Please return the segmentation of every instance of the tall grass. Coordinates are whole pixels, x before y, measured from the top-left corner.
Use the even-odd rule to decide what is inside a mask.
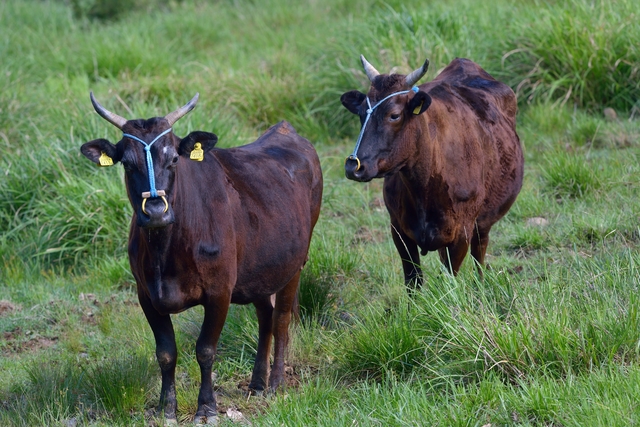
[[[519,20],[513,27],[515,37],[507,41],[510,49],[501,58],[510,75],[505,78],[515,87],[520,99],[530,101],[537,98],[556,100],[563,103],[570,102],[579,106],[598,110],[605,106],[627,111],[636,106],[640,95],[639,71],[640,49],[635,41],[640,35],[640,28],[637,17],[637,3],[627,0],[613,2],[578,0],[550,3],[535,2],[526,19]]]
[[[636,363],[640,358],[637,298],[633,290],[639,285],[637,259],[628,254],[613,265],[609,259],[586,261],[576,257],[568,266],[579,283],[589,282],[588,288],[568,283],[563,272],[554,273],[530,290],[519,289],[515,277],[503,272],[488,272],[482,281],[472,277],[455,279],[447,275],[429,277],[424,290],[412,301],[403,300],[390,311],[371,310],[362,312],[362,317],[339,338],[334,349],[338,372],[353,378],[382,379],[390,374],[403,378],[447,378],[467,381],[481,379],[488,373],[494,373],[507,382],[515,384],[522,380],[540,375],[556,378],[590,373],[595,367],[608,366],[616,362]]]
[[[148,403],[149,393],[153,391],[152,384],[156,380],[155,363],[147,357],[137,357],[123,356],[108,360],[85,369],[71,360],[63,361],[49,366],[45,369],[35,364],[27,368],[29,382],[16,388],[14,394],[29,397],[25,399],[12,399],[11,403],[0,417],[4,425],[48,425],[90,423],[97,418],[110,424],[131,425],[132,412],[139,419]],[[18,418],[21,422],[15,423]]]

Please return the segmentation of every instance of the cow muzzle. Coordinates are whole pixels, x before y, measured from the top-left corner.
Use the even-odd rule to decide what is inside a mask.
[[[149,192],[142,193],[143,200],[141,207],[141,211],[138,216],[138,225],[144,228],[157,228],[166,226],[173,223],[175,220],[173,210],[167,201],[164,191],[161,190],[157,192],[159,197],[151,197]]]
[[[366,169],[365,167],[356,156],[350,155],[345,161],[345,174],[347,178],[356,181],[370,181],[366,177]]]

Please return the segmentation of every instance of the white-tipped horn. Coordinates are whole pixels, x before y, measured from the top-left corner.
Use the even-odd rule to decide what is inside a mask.
[[[188,113],[195,107],[199,97],[199,93],[196,93],[194,97],[186,104],[182,107],[166,115],[165,118],[169,123],[170,127],[181,118]]]
[[[368,62],[363,55],[360,55],[361,62],[365,72],[369,80],[372,82],[376,76],[380,75],[379,71]]]
[[[408,86],[412,86],[420,80],[426,73],[428,69],[429,65],[429,61],[430,60],[426,59],[423,65],[406,76],[405,81],[406,85]]]
[[[128,120],[105,109],[95,98],[92,92],[90,92],[90,98],[94,108],[97,113],[106,120],[121,130],[127,121]]]

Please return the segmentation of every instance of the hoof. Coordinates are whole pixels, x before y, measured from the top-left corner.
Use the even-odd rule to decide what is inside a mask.
[[[217,426],[218,424],[218,417],[216,416],[196,416],[194,422],[194,426]]]
[[[178,426],[178,423],[176,418],[165,418],[164,423],[163,425],[166,426],[172,426],[170,427]]]

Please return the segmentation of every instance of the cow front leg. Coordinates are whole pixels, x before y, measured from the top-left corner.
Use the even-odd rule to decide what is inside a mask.
[[[152,305],[149,299],[143,294],[139,295],[139,301],[154,335],[156,344],[156,357],[161,370],[162,382],[158,412],[161,413],[164,411],[164,416],[167,424],[177,424],[176,412],[177,404],[175,382],[175,371],[177,359],[177,349],[174,332],[170,316],[168,315],[161,315]]]
[[[404,282],[410,295],[417,289],[420,289],[423,283],[423,277],[420,262],[418,247],[414,240],[405,234],[397,224],[391,223],[391,232],[395,246],[401,258],[404,276]]]
[[[489,242],[489,231],[491,227],[487,227],[481,228],[479,226],[475,226],[473,237],[471,241],[471,254],[477,262],[477,269],[480,277],[483,277],[483,273],[482,268],[485,264],[485,258],[486,252]]]
[[[447,270],[455,276],[457,275],[464,259],[465,258],[469,248],[469,242],[465,235],[457,238],[452,244],[438,250],[441,262],[442,262]]]
[[[196,344],[196,356],[201,372],[201,385],[198,398],[198,407],[194,421],[196,425],[213,425],[217,424],[217,408],[215,396],[213,391],[212,368],[216,353],[217,345],[219,338],[227,316],[230,302],[230,295],[225,297],[218,297],[216,302],[205,305],[204,319],[200,334]]]
[[[271,343],[273,332],[273,313],[274,309],[270,296],[254,303],[258,320],[259,328],[259,335],[257,351],[251,381],[249,385],[249,389],[258,393],[262,392],[266,389],[269,367],[269,363],[271,348]]]
[[[284,369],[284,363],[287,352],[289,337],[289,327],[292,315],[292,310],[298,289],[301,270],[299,270],[283,289],[276,294],[276,301],[273,313],[274,356],[274,361],[269,379],[269,387],[273,392],[283,383]]]

